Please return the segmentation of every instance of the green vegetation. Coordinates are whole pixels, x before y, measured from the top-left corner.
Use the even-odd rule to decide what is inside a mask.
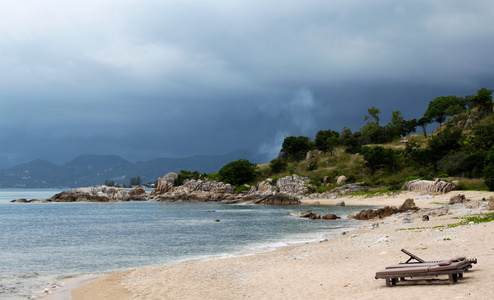
[[[249,182],[255,179],[256,175],[256,164],[252,164],[252,163],[245,159],[240,159],[235,161],[234,161],[227,164],[220,169],[218,173],[218,179],[223,182],[232,184],[236,186],[244,184]]]
[[[381,111],[375,107],[369,108],[364,118],[365,124],[362,128],[354,132],[345,126],[340,133],[332,129],[319,130],[313,140],[304,136],[290,136],[285,138],[279,156],[271,161],[269,165],[259,169],[258,174],[251,182],[258,182],[269,177],[279,177],[294,174],[309,177],[317,192],[323,192],[335,187],[336,176],[344,175],[352,182],[365,182],[372,191],[392,192],[399,190],[404,182],[415,179],[426,179],[441,178],[448,181],[459,180],[458,189],[494,190],[494,120],[492,110],[492,91],[482,88],[474,95],[459,97],[453,95],[440,97],[431,100],[423,116],[416,119],[405,120],[400,111],[393,111],[388,124],[381,126]],[[425,127],[433,122],[443,123],[434,133],[427,135]],[[412,134],[418,127],[422,127],[423,134]],[[314,155],[308,156],[310,150]]]
[[[274,179],[294,174],[309,177],[317,192],[324,192],[336,187],[336,176],[346,175],[348,182],[364,182],[369,188],[368,193],[392,193],[399,191],[404,182],[416,179],[428,179],[439,178],[449,181],[458,180],[457,189],[494,190],[494,124],[492,96],[493,91],[482,88],[474,95],[459,97],[453,95],[437,97],[430,102],[422,117],[406,120],[400,111],[393,111],[388,124],[381,126],[381,111],[375,107],[368,108],[364,126],[355,132],[344,126],[340,133],[332,129],[319,130],[314,138],[303,136],[289,136],[284,139],[279,155],[268,164],[257,166],[244,159],[233,161],[225,165],[216,173],[205,175],[195,171],[180,171],[178,185],[186,179],[195,179],[206,176],[210,180],[217,180],[234,185],[239,192],[246,189],[245,183],[254,184],[269,177]],[[434,133],[427,135],[426,127],[433,122],[443,123]],[[424,133],[412,134],[420,126]]]

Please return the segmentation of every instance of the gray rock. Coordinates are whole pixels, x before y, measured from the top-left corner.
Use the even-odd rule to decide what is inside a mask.
[[[339,201],[336,205],[337,206],[345,206],[345,202],[342,200],[343,201]]]

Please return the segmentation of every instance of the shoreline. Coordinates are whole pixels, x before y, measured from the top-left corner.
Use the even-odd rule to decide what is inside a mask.
[[[319,254],[328,252],[346,262],[365,258],[369,254],[346,256],[342,257],[342,249],[346,249],[353,254],[362,247],[348,247],[355,242],[365,243],[370,238],[368,249],[383,247],[385,251],[377,252],[376,261],[356,273],[370,272],[372,281],[367,275],[365,282],[376,290],[385,289],[384,280],[375,280],[372,274],[388,265],[407,259],[399,250],[404,248],[428,260],[441,259],[461,255],[479,258],[479,265],[474,265],[473,271],[465,274],[468,279],[485,261],[474,252],[454,252],[440,249],[444,254],[432,252],[410,244],[410,240],[415,240],[424,233],[417,232],[413,237],[410,232],[393,230],[396,225],[403,226],[399,221],[399,216],[394,215],[382,220],[377,220],[380,227],[374,230],[368,225],[377,221],[370,221],[346,235],[338,236],[328,241],[286,246],[270,252],[200,261],[188,262],[170,266],[143,268],[114,272],[89,281],[79,282],[70,286],[66,285],[41,299],[51,300],[62,299],[62,288],[65,296],[70,292],[73,300],[90,299],[129,299],[134,295],[139,299],[170,299],[178,297],[189,299],[200,297],[206,299],[212,298],[219,299],[246,298],[264,298],[279,299],[283,298],[298,299],[296,287],[304,289],[306,285],[283,277],[290,276],[291,271],[286,270],[287,266],[292,269],[297,270],[298,265],[318,260]],[[358,197],[341,197],[334,199],[304,199],[301,204],[333,205],[342,200],[348,205],[377,206],[400,206],[406,198],[414,198],[417,206],[421,208],[441,207],[443,202],[448,202],[450,196],[460,193],[473,200],[480,200],[494,194],[490,192],[462,191],[454,191],[449,193],[432,197],[410,192],[401,193],[394,196]],[[273,285],[284,285],[277,293],[271,293],[263,289],[266,280],[258,278],[262,274],[274,280]],[[341,299],[353,299],[346,291],[351,291],[350,284],[343,284],[343,289],[336,284],[332,287],[341,289]],[[324,270],[314,270],[318,277],[298,269],[301,274],[306,274],[307,278],[317,278],[326,276]],[[314,296],[323,297],[326,290],[322,282],[320,286],[315,286]],[[325,258],[325,263],[332,269],[341,269],[341,265]],[[437,218],[428,224],[451,222],[451,214],[444,220]],[[394,239],[404,239],[410,245],[400,248]],[[427,231],[429,236],[443,235],[443,231]],[[204,275],[194,280],[189,279],[191,273]],[[202,294],[196,294],[185,286],[191,286]],[[428,290],[428,284],[413,287]],[[416,220],[407,227],[421,224],[420,220]],[[488,223],[484,227],[494,230],[492,224]],[[463,226],[457,231],[466,231],[468,227]],[[257,269],[252,270],[251,264],[257,265]],[[287,280],[293,287],[285,286]],[[168,287],[163,287],[163,282],[168,282]],[[266,264],[259,265],[259,261],[265,261]],[[152,278],[162,278],[158,282]],[[465,249],[458,245],[459,251]],[[449,237],[450,246],[453,239]],[[462,285],[462,281],[454,287]],[[233,291],[231,286],[237,286]],[[224,282],[231,282],[227,286]],[[356,265],[363,266],[362,262]],[[396,250],[390,251],[390,247]],[[238,294],[242,291],[246,294]]]

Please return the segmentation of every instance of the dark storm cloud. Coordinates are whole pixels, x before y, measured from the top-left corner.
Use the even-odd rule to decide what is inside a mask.
[[[40,157],[62,163],[82,153],[117,154],[134,161],[162,156],[176,157],[197,154],[219,154],[242,148],[276,154],[287,135],[314,135],[320,128],[340,130],[344,125],[356,130],[362,126],[366,108],[373,106],[381,108],[384,122],[393,110],[401,110],[406,118],[420,117],[430,100],[438,96],[453,94],[461,96],[475,93],[479,87],[493,88],[494,5],[491,1],[280,1],[72,1],[52,0],[40,1],[2,1],[0,19],[0,168]]]

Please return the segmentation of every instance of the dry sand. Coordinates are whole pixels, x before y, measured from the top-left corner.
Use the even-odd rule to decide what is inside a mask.
[[[395,215],[382,220],[369,222],[366,226],[330,241],[283,248],[272,252],[248,256],[189,263],[171,266],[139,269],[113,273],[87,283],[72,290],[72,300],[123,299],[415,299],[423,297],[430,299],[492,299],[494,290],[494,222],[439,229],[429,228],[434,226],[459,222],[453,216],[469,212],[460,203],[446,215],[431,215],[430,222],[422,221],[422,212],[409,216],[414,219],[412,223],[403,223],[404,214]],[[375,272],[389,265],[406,261],[409,257],[401,252],[402,247],[427,260],[439,260],[461,255],[478,259],[478,263],[454,285],[448,285],[448,275],[428,280],[411,280],[399,283],[394,287],[386,287],[384,280],[374,278]],[[347,205],[400,205],[407,198],[414,198],[418,207],[439,207],[458,191],[443,195],[432,198],[415,193],[405,193],[392,197],[357,198],[347,197],[330,200],[318,199],[320,204],[333,204],[344,199]],[[472,200],[488,199],[494,193],[480,192],[464,192]],[[421,228],[413,230],[397,230],[403,228]],[[331,222],[323,219],[314,222]],[[304,200],[309,204],[315,200]],[[372,228],[377,221],[379,227]]]

